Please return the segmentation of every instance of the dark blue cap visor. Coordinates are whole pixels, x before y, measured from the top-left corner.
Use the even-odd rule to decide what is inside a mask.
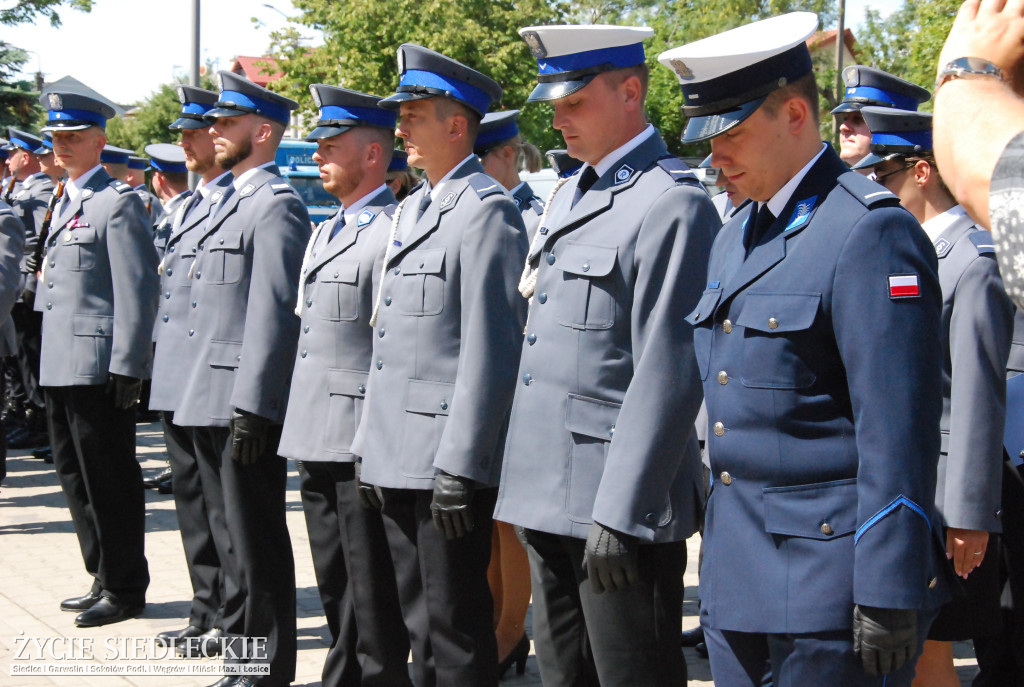
[[[560,99],[572,94],[580,90],[590,83],[598,74],[592,74],[578,79],[563,81],[542,82],[538,84],[531,93],[527,100],[529,102],[548,101]]]
[[[692,117],[688,119],[681,140],[686,143],[700,142],[713,138],[738,125],[755,112],[768,96],[763,96],[725,112],[716,114]]]
[[[308,142],[316,141],[322,139],[334,137],[350,130],[354,126],[318,126],[306,136],[304,140]]]
[[[191,116],[181,116],[169,125],[168,129],[202,129],[209,128],[210,122],[203,117],[195,118]]]
[[[870,169],[892,156],[883,157],[874,153],[870,153],[850,168],[851,170]]]

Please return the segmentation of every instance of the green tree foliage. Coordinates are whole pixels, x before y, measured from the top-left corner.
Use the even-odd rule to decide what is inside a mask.
[[[117,117],[108,121],[106,130],[108,142],[113,145],[134,150],[139,155],[144,155],[144,149],[147,144],[162,142],[175,143],[180,139],[177,131],[168,129],[168,125],[178,118],[181,106],[177,93],[178,82],[163,85],[126,118]],[[217,90],[208,64],[207,74],[201,78],[201,87],[210,90]]]
[[[0,134],[6,136],[6,126],[26,128],[35,120],[40,109],[37,102],[39,95],[32,82],[14,78],[29,57],[26,52],[0,40],[0,126],[2,130]]]
[[[13,25],[30,21],[38,15],[47,18],[53,27],[60,27],[61,21],[57,9],[61,6],[66,4],[72,8],[80,11],[89,12],[93,4],[93,0],[15,0],[14,4],[4,3],[5,7],[0,7],[0,24],[7,25]]]
[[[874,10],[869,10],[863,27],[859,30],[858,41],[862,62],[894,74],[929,89],[933,87],[939,54],[961,3],[961,0],[904,0],[902,7],[884,19]],[[920,107],[924,110],[931,110],[932,105],[931,100]]]

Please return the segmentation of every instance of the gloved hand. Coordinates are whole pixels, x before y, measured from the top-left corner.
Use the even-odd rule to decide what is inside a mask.
[[[363,482],[361,478],[361,462],[354,463],[356,486],[360,502],[364,508],[380,511],[383,507],[383,498],[380,487]]]
[[[25,263],[27,269],[28,269],[30,274],[36,274],[40,269],[40,260],[36,258],[35,252],[34,252],[25,257]]]
[[[897,670],[913,657],[917,642],[917,610],[889,609],[855,605],[853,617],[853,649],[860,657],[865,672],[868,676],[877,677]]]
[[[106,386],[106,393],[112,396],[115,407],[119,409],[127,409],[134,405],[139,399],[143,384],[142,380],[110,372]]]
[[[232,439],[232,459],[246,465],[254,463],[260,459],[266,447],[268,431],[271,424],[270,420],[261,416],[239,409],[234,409],[230,424]]]
[[[596,593],[607,591],[614,591],[636,583],[639,579],[638,560],[638,545],[636,537],[610,529],[595,521],[590,528],[585,547],[585,555],[583,564],[591,583],[592,590]]]
[[[435,476],[431,511],[435,527],[450,540],[462,537],[473,530],[474,523],[471,505],[476,486],[473,480],[441,471]]]

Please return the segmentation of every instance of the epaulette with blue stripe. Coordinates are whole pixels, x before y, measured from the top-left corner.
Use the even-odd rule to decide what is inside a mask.
[[[469,185],[475,190],[480,198],[485,198],[496,193],[505,194],[505,189],[490,176],[483,174],[477,174],[469,177],[468,181]]]
[[[980,230],[970,234],[969,238],[976,248],[979,255],[995,254],[994,240],[990,232],[986,230]]]
[[[675,183],[699,183],[699,181],[691,169],[681,160],[674,156],[666,156],[657,161],[658,166],[670,176]]]
[[[130,185],[120,180],[115,178],[111,178],[106,182],[109,186],[113,188],[121,194],[127,193],[133,190]]]
[[[856,172],[850,171],[839,175],[838,181],[849,193],[868,208],[884,206],[895,206],[899,204],[899,198],[879,184]]]

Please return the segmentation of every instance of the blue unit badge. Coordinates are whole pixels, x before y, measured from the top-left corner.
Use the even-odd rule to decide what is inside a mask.
[[[357,217],[356,222],[358,227],[364,226],[370,223],[375,217],[375,213],[368,209],[364,209]]]
[[[623,183],[629,180],[634,173],[634,169],[624,164],[615,173],[615,184]]]
[[[802,225],[807,222],[815,206],[817,200],[817,196],[813,196],[797,203],[795,210],[784,231],[789,231]]]
[[[719,288],[721,282],[717,281],[710,281],[707,285],[706,289],[715,289]]]

